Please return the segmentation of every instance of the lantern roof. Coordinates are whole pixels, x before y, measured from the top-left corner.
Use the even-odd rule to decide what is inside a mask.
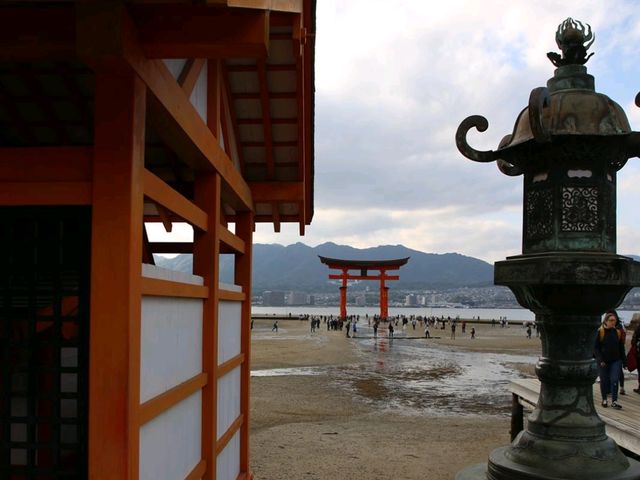
[[[568,17],[557,29],[556,42],[562,53],[549,52],[547,56],[556,67],[553,77],[547,81],[547,86],[535,88],[530,95],[528,104],[518,115],[512,133],[503,137],[496,151],[478,151],[469,146],[466,140],[466,133],[474,126],[481,132],[489,128],[486,118],[477,115],[469,117],[462,122],[456,134],[456,142],[459,150],[470,159],[482,162],[497,161],[499,169],[507,175],[520,175],[528,152],[532,145],[553,143],[555,139],[579,136],[622,140],[622,150],[630,152],[626,158],[636,155],[631,150],[637,150],[637,134],[627,139],[633,133],[623,108],[607,96],[595,91],[594,77],[588,73],[585,64],[594,53],[586,54],[596,38],[590,26]],[[614,166],[621,169],[625,162],[620,162]]]

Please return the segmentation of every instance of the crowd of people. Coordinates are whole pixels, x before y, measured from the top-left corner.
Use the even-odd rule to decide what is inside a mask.
[[[444,316],[398,315],[386,318],[382,318],[378,315],[369,316],[351,315],[344,317],[329,315],[314,315],[305,314],[297,316],[299,320],[309,321],[311,334],[318,332],[324,323],[327,331],[345,331],[346,337],[356,336],[359,323],[363,321],[367,321],[367,326],[373,330],[373,337],[377,336],[382,323],[388,332],[388,336],[393,337],[397,328],[406,331],[421,332],[420,336],[431,338],[431,330],[444,330],[448,327],[451,332],[451,338],[455,340],[455,334],[458,324],[461,324],[462,334],[466,334],[467,326],[467,320],[462,320],[458,317]],[[470,330],[470,338],[475,339],[477,330],[473,326]],[[277,320],[273,325],[272,331],[278,332]]]

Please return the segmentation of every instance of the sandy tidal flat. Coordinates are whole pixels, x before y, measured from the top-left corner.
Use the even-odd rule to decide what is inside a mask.
[[[468,324],[464,335],[458,323],[455,340],[450,338],[450,330],[429,329],[434,339],[388,339],[385,331],[376,341],[361,319],[357,339],[346,338],[345,332],[327,331],[324,324],[317,333],[311,333],[308,321],[281,321],[279,332],[271,332],[272,321],[255,321],[252,339],[251,422],[251,468],[256,480],[299,479],[451,479],[461,469],[471,464],[485,462],[491,449],[509,443],[509,421],[510,395],[507,389],[508,379],[533,374],[533,365],[540,351],[540,339],[528,339],[520,324],[505,328]],[[406,336],[422,336],[422,331],[407,325]],[[471,340],[469,332],[472,326],[476,328],[477,338]],[[395,331],[403,336],[402,328]]]

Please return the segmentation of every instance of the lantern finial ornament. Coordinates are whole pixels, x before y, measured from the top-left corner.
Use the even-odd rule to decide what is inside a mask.
[[[564,22],[560,24],[556,33],[556,43],[562,52],[562,56],[554,52],[547,53],[547,56],[556,67],[560,67],[566,65],[584,65],[593,54],[593,52],[587,56],[587,51],[595,40],[595,35],[592,31],[590,25],[580,22],[569,17]]]

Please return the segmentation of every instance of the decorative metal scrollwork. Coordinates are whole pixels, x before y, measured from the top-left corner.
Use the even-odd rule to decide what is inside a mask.
[[[545,87],[537,87],[531,91],[529,99],[528,114],[532,133],[536,141],[540,143],[546,143],[551,140],[551,136],[549,132],[543,125],[543,109],[550,105],[550,97],[548,89]]]
[[[596,231],[598,224],[598,187],[563,187],[562,192],[562,209],[561,230],[571,232],[589,232]]]
[[[473,148],[468,144],[466,137],[469,130],[474,127],[480,132],[486,131],[488,127],[488,122],[485,117],[478,115],[474,115],[468,117],[462,121],[457,130],[456,135],[456,144],[459,151],[466,157],[477,162],[491,162],[496,160],[495,151],[480,151]]]
[[[553,232],[553,195],[550,189],[542,190],[531,190],[527,192],[526,203],[526,235],[528,239],[537,239],[549,237]]]

